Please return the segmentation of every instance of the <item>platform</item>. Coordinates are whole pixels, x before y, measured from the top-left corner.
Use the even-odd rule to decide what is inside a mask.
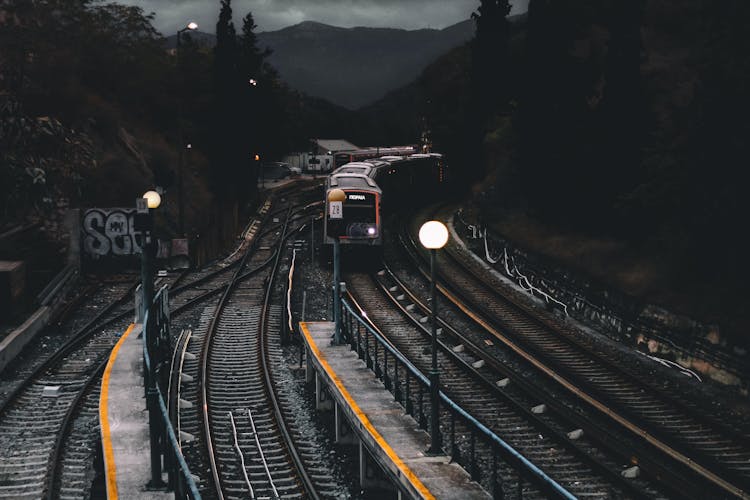
[[[331,341],[334,329],[333,322],[302,322],[299,327],[308,348],[308,366],[313,365],[318,377],[322,378],[339,409],[346,414],[350,424],[372,456],[395,482],[401,491],[414,498],[461,499],[487,499],[491,496],[471,479],[466,471],[457,464],[452,464],[448,456],[427,456],[425,452],[430,444],[430,438],[393,398],[374,374],[348,345],[332,346]]]
[[[113,349],[102,380],[99,410],[107,499],[112,500],[120,498],[145,500],[174,498],[174,493],[163,491],[150,491],[145,488],[151,476],[149,458],[150,454],[148,417],[143,380],[143,345],[140,336],[141,324],[134,324],[129,327]]]

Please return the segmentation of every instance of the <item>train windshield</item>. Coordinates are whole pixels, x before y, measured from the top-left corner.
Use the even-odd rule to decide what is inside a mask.
[[[343,216],[346,229],[346,236],[352,238],[371,238],[377,236],[377,199],[375,193],[347,192],[347,198],[344,203],[343,212]]]

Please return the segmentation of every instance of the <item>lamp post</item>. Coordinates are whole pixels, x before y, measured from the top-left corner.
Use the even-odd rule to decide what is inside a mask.
[[[185,150],[182,127],[182,101],[178,101],[178,123],[180,147],[178,158],[178,220],[179,232],[181,237],[185,236],[184,213],[183,180],[183,157]],[[185,27],[177,31],[176,46],[176,53],[178,73],[179,78],[180,58],[180,49],[182,33],[189,30],[196,30],[199,26],[194,22],[189,22]],[[187,150],[192,146],[188,145]]]
[[[334,317],[335,327],[333,345],[342,345],[341,322],[340,271],[340,242],[339,238],[342,230],[341,224],[343,221],[343,203],[346,198],[346,193],[340,189],[331,189],[327,195],[328,203],[328,229],[327,233],[334,238],[334,250],[333,254],[334,262]]]
[[[161,198],[158,192],[151,190],[144,193],[142,197],[136,200],[137,211],[135,223],[142,236],[141,243],[142,319],[144,337],[147,342],[146,351],[151,362],[154,363],[157,350],[157,340],[153,332],[147,331],[146,316],[154,297],[153,276],[153,262],[155,245],[152,239],[153,219],[150,211],[159,207]],[[160,442],[158,398],[157,382],[153,364],[150,370],[144,371],[147,405],[149,417],[150,464],[151,478],[147,484],[147,489],[160,490],[165,486],[161,474],[161,453]]]
[[[430,385],[431,415],[431,446],[427,453],[436,454],[441,454],[441,439],[439,425],[439,373],[437,363],[437,328],[438,312],[436,290],[436,251],[444,247],[448,240],[448,230],[442,222],[432,220],[423,224],[419,231],[419,238],[422,245],[430,251],[431,299],[432,351],[431,368],[429,374]]]
[[[149,210],[158,208],[161,202],[161,198],[157,191],[149,190],[140,198],[146,202],[137,200],[137,211],[142,220],[139,225],[142,233],[141,266],[142,298],[142,318],[145,318],[145,314],[154,298],[153,275],[153,263],[155,243],[152,239],[153,219]]]

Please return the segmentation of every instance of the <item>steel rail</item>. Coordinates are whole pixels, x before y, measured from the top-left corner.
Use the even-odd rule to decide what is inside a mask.
[[[541,361],[529,351],[494,327],[490,321],[480,316],[466,304],[458,293],[439,281],[435,284],[439,292],[463,312],[472,318],[490,333],[518,355],[545,375],[601,413],[680,464],[692,470],[697,474],[735,497],[746,499],[750,499],[750,493],[743,490],[669,445],[639,425],[618,413],[606,404],[579,388],[578,385],[558,373]],[[410,233],[409,237],[412,248],[419,248]],[[420,272],[427,278],[424,266],[419,266]]]
[[[248,416],[252,429],[254,440],[257,448],[267,477],[272,489],[275,498],[280,498],[279,494],[272,476],[260,441],[252,414],[252,410],[248,409]]]
[[[58,480],[60,460],[64,445],[74,419],[74,415],[79,408],[80,401],[87,395],[89,390],[95,383],[99,381],[99,377],[104,371],[110,358],[105,358],[90,375],[79,390],[77,395],[71,402],[62,421],[60,429],[57,434],[52,452],[50,456],[48,468],[48,477],[45,490],[45,499],[50,500],[58,499],[60,495],[56,495],[55,486]]]
[[[227,412],[230,419],[232,429],[233,437],[233,446],[235,451],[238,456],[241,463],[241,468],[244,480],[250,494],[250,499],[256,499],[255,493],[250,480],[247,474],[246,465],[244,454],[240,448],[237,436],[237,431],[233,415],[231,411]],[[264,463],[265,466],[265,460]]]
[[[279,266],[281,253],[280,249],[287,237],[285,224],[280,240],[275,262],[269,277],[260,318],[259,332],[260,336],[260,359],[266,385],[274,411],[274,415],[279,429],[287,445],[287,449],[302,481],[309,498],[316,500],[319,498],[312,479],[307,472],[303,462],[297,451],[288,429],[278,400],[276,396],[268,362],[266,358],[266,340],[268,325],[267,319],[274,279]]]
[[[454,361],[459,368],[472,376],[476,376],[489,391],[500,396],[503,400],[516,407],[533,425],[543,429],[545,435],[555,436],[561,442],[571,448],[571,453],[600,474],[635,497],[646,495],[642,489],[623,478],[620,471],[615,471],[594,459],[564,434],[549,426],[529,409],[525,407],[512,396],[504,393],[496,384],[482,376],[477,369],[454,352],[452,348],[439,338],[437,344],[443,354]],[[588,423],[587,434],[591,434],[591,424],[584,416],[576,415],[578,422],[569,414],[569,409],[531,384],[523,377],[519,376],[500,364],[494,357],[485,354],[481,348],[443,319],[437,318],[444,332],[466,345],[473,354],[495,370],[525,389],[527,393],[536,396],[538,400],[546,403],[550,408],[554,408],[561,419],[569,424],[579,426],[582,419]],[[374,280],[382,291],[401,312],[407,318],[428,338],[430,333],[426,326],[417,320],[404,306],[405,301],[400,301],[378,280]],[[429,313],[430,308],[424,303],[392,272],[388,266],[384,264],[386,273],[408,297],[410,302],[418,306],[421,311]],[[624,458],[629,458],[610,444],[602,443]],[[596,435],[602,436],[603,430],[597,429]],[[607,435],[603,440],[612,435]]]
[[[237,269],[225,288],[208,326],[201,352],[200,371],[201,386],[199,397],[203,422],[204,436],[215,492],[220,500],[224,498],[221,475],[219,473],[214,447],[213,429],[209,412],[208,368],[209,354],[214,333],[218,325],[219,319],[235,287],[239,284],[241,277],[246,277],[242,272],[250,256],[258,244],[260,238],[254,238],[241,259]],[[278,266],[278,262],[281,247],[285,240],[284,236],[291,212],[291,206],[287,210],[287,219],[283,225],[282,236],[278,241],[278,249],[274,250],[274,255],[256,269],[264,268],[270,261],[275,259],[274,268]],[[260,319],[263,324],[265,318],[265,307]],[[283,426],[279,425],[283,432],[287,429]],[[294,456],[296,452],[292,449],[290,453]],[[305,473],[303,468],[300,476]],[[267,211],[266,218],[270,216]]]

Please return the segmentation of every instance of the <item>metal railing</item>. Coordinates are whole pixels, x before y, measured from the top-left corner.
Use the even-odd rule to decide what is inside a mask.
[[[575,497],[498,436],[464,410],[441,391],[440,396],[442,413],[447,413],[449,433],[442,432],[444,451],[446,438],[451,459],[466,468],[473,480],[480,482],[489,474],[490,487],[493,498],[523,497],[525,483],[532,487],[530,493],[533,497],[540,492],[550,497],[574,499]],[[385,339],[369,325],[347,299],[342,298],[341,326],[344,337],[351,347],[383,383],[386,388],[424,430],[428,428],[428,413],[424,410],[429,403],[430,381]]]
[[[44,288],[37,296],[36,303],[40,306],[45,306],[49,305],[54,301],[58,300],[60,295],[60,291],[64,289],[71,280],[74,279],[78,271],[77,267],[71,264],[69,264],[62,269]]]
[[[159,489],[166,488],[173,491],[176,499],[202,499],[182,453],[165,403],[169,380],[170,352],[170,326],[168,288],[163,286],[147,309],[143,322],[143,339],[144,379],[149,420],[151,479],[148,484],[148,488]],[[169,481],[165,485],[162,477],[162,459]]]

